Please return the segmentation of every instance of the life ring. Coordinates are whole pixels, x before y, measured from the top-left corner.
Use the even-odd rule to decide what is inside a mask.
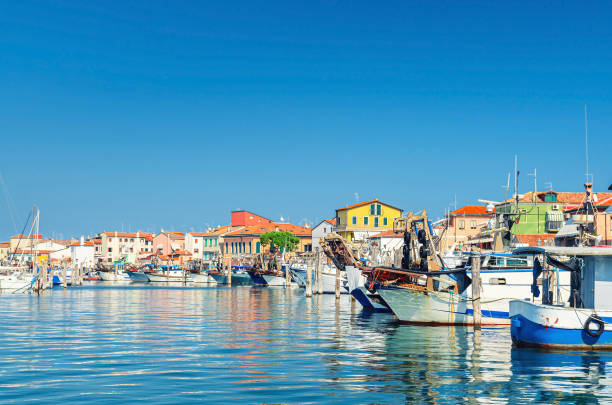
[[[592,315],[585,321],[583,330],[590,336],[595,338],[599,337],[603,333],[605,326],[604,322],[596,315]],[[597,329],[593,330],[590,327],[591,323],[595,323],[597,325]]]

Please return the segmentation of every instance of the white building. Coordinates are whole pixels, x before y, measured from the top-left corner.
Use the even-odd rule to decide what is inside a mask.
[[[208,233],[198,232],[189,232],[185,234],[185,250],[191,253],[193,259],[202,259],[204,250],[203,251],[204,245],[204,237]]]
[[[320,240],[331,233],[335,232],[336,226],[336,218],[331,219],[326,219],[313,228],[312,229],[312,246],[314,252],[320,247]]]
[[[82,237],[80,242],[74,242],[70,247],[70,256],[72,265],[78,267],[93,267],[95,263],[94,254],[95,256],[95,249],[93,241],[85,241]]]
[[[134,263],[139,255],[149,253],[153,253],[153,234],[138,231],[134,233],[120,232],[104,232],[99,235],[101,242],[101,256],[103,261],[111,263],[124,258],[129,263]]]

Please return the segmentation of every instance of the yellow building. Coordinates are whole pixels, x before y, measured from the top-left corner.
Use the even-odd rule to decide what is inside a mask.
[[[354,241],[364,240],[370,236],[387,230],[392,229],[394,219],[402,216],[402,210],[376,199],[367,201],[336,209],[336,232],[347,240]]]

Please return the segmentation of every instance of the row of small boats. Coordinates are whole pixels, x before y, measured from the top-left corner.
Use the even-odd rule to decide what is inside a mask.
[[[98,279],[104,281],[159,282],[206,284],[280,286],[287,286],[287,271],[289,271],[289,282],[291,286],[300,287],[305,287],[307,275],[307,263],[292,263],[281,266],[278,270],[264,270],[251,267],[239,266],[233,266],[230,277],[228,270],[191,270],[175,266],[144,267],[139,269],[122,266],[117,266],[111,269],[99,269],[90,279]],[[321,278],[321,285],[323,293],[335,293],[336,271],[335,266],[322,265]],[[344,271],[341,280],[341,293],[348,294],[348,285]],[[314,286],[316,276],[313,273],[312,280]]]

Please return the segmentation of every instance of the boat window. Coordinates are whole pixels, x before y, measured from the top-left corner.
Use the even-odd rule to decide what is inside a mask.
[[[507,265],[509,266],[522,267],[527,267],[527,260],[523,259],[508,259],[507,261]]]

